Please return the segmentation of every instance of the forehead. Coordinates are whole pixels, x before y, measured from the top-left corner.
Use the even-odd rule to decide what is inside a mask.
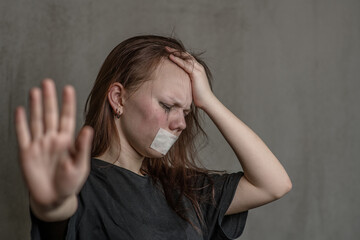
[[[189,75],[182,69],[174,63],[167,59],[163,59],[159,64],[155,70],[153,74],[151,83],[152,87],[152,92],[155,94],[174,99],[178,100],[181,104],[189,106],[192,102],[191,81]]]

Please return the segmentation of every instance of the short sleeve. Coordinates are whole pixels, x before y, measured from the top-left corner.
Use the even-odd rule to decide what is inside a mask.
[[[245,225],[247,217],[248,211],[230,215],[225,215],[225,214],[231,203],[235,194],[238,184],[240,180],[243,175],[243,172],[236,172],[238,173],[224,174],[210,174],[208,178],[203,178],[203,186],[209,186],[209,183],[213,182],[214,186],[214,202],[212,203],[208,202],[203,204],[201,206],[205,222],[207,228],[206,230],[209,239],[235,239],[240,236],[243,232]],[[207,195],[211,189],[208,187],[203,189],[205,190]]]
[[[65,237],[69,220],[67,220],[56,222],[45,222],[39,219],[32,213],[32,212],[30,208],[31,224],[31,239],[34,240],[45,240],[49,239],[56,240],[58,239],[61,240],[65,239]]]
[[[73,216],[68,219],[63,221],[53,222],[45,222],[37,218],[33,213],[30,207],[31,227],[31,240],[49,240],[47,239],[56,240],[71,240],[76,239],[75,225],[79,218],[79,214],[82,210],[82,206],[79,200],[79,202],[77,210]]]

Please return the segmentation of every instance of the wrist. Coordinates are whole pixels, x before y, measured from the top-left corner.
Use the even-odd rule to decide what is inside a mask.
[[[72,195],[60,202],[55,205],[45,205],[38,203],[35,201],[30,197],[29,202],[30,200],[30,206],[33,213],[36,217],[43,221],[50,222],[61,221],[69,218],[74,214],[77,209],[78,204],[77,195]]]
[[[205,98],[203,99],[205,99],[202,104],[201,103],[198,107],[207,113],[209,113],[213,107],[214,108],[219,102],[219,101],[216,96],[212,93],[210,95]]]

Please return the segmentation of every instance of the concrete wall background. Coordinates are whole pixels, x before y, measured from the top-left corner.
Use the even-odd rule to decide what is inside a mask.
[[[223,103],[253,129],[269,146],[286,168],[293,182],[293,190],[281,200],[250,211],[245,231],[240,239],[248,240],[265,239],[356,239],[360,234],[360,177],[358,173],[360,168],[360,111],[360,2],[356,0],[337,1],[333,0],[213,1],[159,1],[36,1],[15,0],[0,2],[0,77],[1,81],[0,148],[2,153],[0,173],[0,239],[29,239],[29,223],[27,194],[19,170],[13,121],[13,113],[16,106],[27,104],[28,90],[46,76],[55,79],[59,93],[64,84],[73,84],[77,90],[78,104],[78,127],[82,122],[82,110],[87,96],[102,62],[113,47],[126,38],[140,34],[161,34],[170,35],[172,31],[191,49],[200,51],[206,50],[204,56],[214,73],[214,91]],[[206,119],[206,126],[210,139],[208,147],[202,150],[201,155],[208,167],[233,171],[240,169],[236,158],[213,124]]]

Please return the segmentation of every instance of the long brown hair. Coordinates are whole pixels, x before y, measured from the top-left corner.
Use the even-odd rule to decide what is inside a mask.
[[[166,37],[150,35],[132,37],[122,42],[112,50],[104,62],[100,70],[94,85],[86,102],[85,109],[85,124],[94,128],[94,139],[92,147],[91,156],[94,157],[99,156],[109,149],[112,141],[117,141],[119,147],[121,140],[118,135],[112,110],[107,98],[108,91],[111,85],[115,82],[121,83],[127,91],[131,92],[135,91],[146,81],[150,80],[152,74],[162,59],[167,58],[170,54],[166,51],[165,46],[177,49],[180,52],[187,52],[182,42],[171,37]],[[199,189],[194,186],[194,179],[200,175],[207,178],[209,171],[204,168],[199,166],[196,155],[197,154],[195,141],[199,136],[206,140],[206,135],[199,122],[200,118],[198,109],[192,103],[190,114],[187,115],[185,119],[187,127],[181,134],[178,140],[166,155],[159,159],[145,158],[140,169],[142,173],[149,175],[155,183],[161,183],[164,194],[170,207],[182,218],[190,223],[198,230],[187,214],[188,209],[182,206],[184,197],[188,198],[193,206],[202,226],[204,221],[200,208],[201,202],[212,202],[213,198],[213,185],[210,179],[211,196],[204,196],[199,194]],[[209,80],[212,78],[210,71],[206,64],[195,54],[191,54],[197,61],[204,66]]]

